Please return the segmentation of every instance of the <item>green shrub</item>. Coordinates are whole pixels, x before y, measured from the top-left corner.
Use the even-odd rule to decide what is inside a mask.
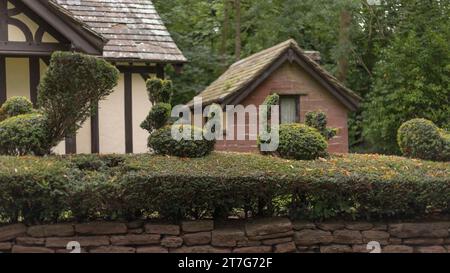
[[[280,125],[279,138],[279,146],[277,151],[280,156],[287,159],[306,160],[313,160],[318,158],[327,156],[327,152],[328,144],[325,138],[314,128],[301,124],[284,124]]]
[[[16,156],[29,155],[43,155],[48,153],[48,149],[46,124],[46,119],[40,114],[28,114],[26,115],[21,115],[9,118],[0,123],[0,154],[5,155],[12,155]]]
[[[441,160],[446,161],[450,161],[450,133],[447,131],[441,130],[441,135],[443,139],[444,143],[442,152],[441,153]]]
[[[244,212],[250,215],[289,216],[293,219],[306,219],[316,221],[331,219],[404,219],[413,218],[417,219],[440,216],[446,217],[450,216],[450,167],[449,163],[413,160],[403,158],[372,155],[343,155],[312,161],[296,161],[250,154],[213,153],[205,158],[191,159],[150,155],[108,156],[82,155],[58,157],[0,157],[0,222],[52,223],[77,220],[81,222],[98,219],[115,220],[135,220],[150,216],[173,220],[210,218],[220,212],[223,216],[234,215],[235,211]],[[89,166],[89,161],[96,161],[95,166]]]
[[[271,118],[271,113],[273,105],[274,106],[279,105],[280,97],[278,94],[272,94],[267,97],[263,103],[263,105],[267,106],[267,113],[264,114],[268,117],[266,118],[269,119]]]
[[[25,97],[10,97],[2,106],[2,113],[3,113],[8,117],[12,117],[20,115],[29,114],[33,112],[33,105],[30,100],[29,100]]]
[[[327,117],[325,113],[323,112],[308,112],[306,115],[306,125],[307,125],[318,130],[328,141],[337,135],[337,129],[327,128]]]
[[[417,158],[427,160],[442,160],[448,157],[447,151],[448,139],[447,133],[440,129],[431,121],[423,119],[413,119],[403,124],[398,131],[398,144],[403,154],[408,157]]]
[[[213,151],[215,145],[215,141],[208,141],[203,138],[203,130],[199,128],[191,126],[186,125],[182,126],[178,125],[179,129],[187,130],[191,129],[192,140],[177,140],[172,137],[172,130],[173,126],[167,126],[155,131],[149,138],[148,144],[149,148],[153,149],[155,153],[165,155],[169,155],[181,157],[188,157],[192,158],[201,157],[205,156],[209,154]],[[203,140],[194,140],[194,134],[201,134]]]
[[[99,101],[105,98],[112,93],[113,89],[117,84],[119,76],[119,71],[113,66],[104,60],[93,56],[89,56],[77,53],[65,52],[55,52],[52,56],[48,70],[40,83],[38,101],[46,118],[50,148],[56,145],[68,135],[73,135],[91,115],[97,106]]]
[[[152,132],[157,129],[159,129],[165,126],[169,121],[171,117],[171,113],[172,109],[171,105],[166,103],[158,103],[152,107],[152,109],[146,119],[142,122],[141,127],[151,133]]]
[[[55,223],[62,219],[69,210],[66,202],[69,195],[69,191],[73,181],[77,181],[72,171],[65,162],[49,158],[15,157],[1,157],[0,180],[0,222],[5,222],[12,223],[20,221],[30,224],[39,224],[48,222]]]
[[[173,89],[172,82],[169,80],[165,80],[158,78],[154,77],[147,80],[146,84],[150,101],[154,104],[159,103],[170,103],[173,95]]]

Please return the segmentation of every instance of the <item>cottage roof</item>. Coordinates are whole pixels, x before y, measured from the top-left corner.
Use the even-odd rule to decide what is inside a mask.
[[[50,4],[55,8],[83,25],[83,27],[104,38],[106,43],[103,49],[103,56],[107,59],[118,61],[137,61],[156,62],[179,63],[186,62],[186,59],[173,40],[154,7],[153,3],[149,0],[50,0]]]
[[[228,70],[197,96],[202,98],[204,104],[207,105],[214,103],[224,104],[237,104],[244,98],[266,78],[284,63],[288,61],[298,63],[338,99],[351,110],[357,109],[361,98],[351,90],[341,83],[314,60],[316,55],[315,52],[310,52],[302,50],[294,40],[292,39],[243,59],[231,65]]]

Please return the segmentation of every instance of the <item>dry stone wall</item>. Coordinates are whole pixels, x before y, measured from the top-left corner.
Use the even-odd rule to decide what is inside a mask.
[[[81,252],[98,253],[353,253],[368,253],[368,244],[375,242],[380,245],[380,251],[384,253],[446,253],[450,251],[449,222],[421,222],[385,223],[351,222],[327,222],[323,223],[297,222],[284,218],[267,218],[248,221],[230,221],[218,223],[207,220],[183,222],[179,225],[140,221],[127,223],[105,222],[82,223],[30,226],[19,224],[9,225],[0,227],[0,252],[25,253],[68,253],[67,246],[68,242],[79,242]]]

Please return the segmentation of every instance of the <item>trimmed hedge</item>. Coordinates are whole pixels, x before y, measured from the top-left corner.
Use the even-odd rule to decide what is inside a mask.
[[[327,141],[318,130],[303,124],[281,124],[279,131],[279,146],[277,150],[278,154],[283,158],[301,160],[313,160],[322,157],[329,156],[327,151],[328,145]]]
[[[197,159],[186,159],[174,157],[148,155],[120,156],[79,156],[38,158],[32,157],[0,157],[0,222],[52,223],[62,221],[76,220],[81,222],[100,218],[110,220],[132,220],[144,217],[156,217],[175,220],[233,215],[244,212],[250,215],[288,215],[295,219],[322,220],[332,218],[370,219],[379,218],[423,218],[437,214],[449,216],[450,212],[450,164],[374,155],[332,156],[328,159],[312,161],[294,161],[249,154],[214,153],[208,157]]]
[[[169,125],[153,132],[148,139],[148,146],[157,154],[193,158],[203,157],[210,154],[214,150],[215,144],[215,140],[208,140],[203,137],[204,129],[188,125]],[[191,130],[191,140],[181,139],[179,141],[173,138],[172,133],[173,128],[180,130]],[[194,137],[197,133],[201,135],[203,139],[195,140]]]

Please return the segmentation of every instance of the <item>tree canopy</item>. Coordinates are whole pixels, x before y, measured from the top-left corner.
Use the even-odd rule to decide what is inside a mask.
[[[277,0],[263,1],[241,0],[152,0],[177,43],[191,63],[184,66],[183,74],[175,75],[174,69],[168,69],[177,91],[174,98],[174,104],[185,103],[212,82],[234,61],[291,38],[295,39],[303,49],[321,51],[322,65],[365,99],[365,104],[361,111],[353,115],[350,121],[351,146],[362,146],[373,151],[393,153],[398,152],[394,135],[400,125],[408,119],[418,117],[430,119],[440,126],[449,126],[449,72],[450,2],[439,0],[380,0],[376,1],[364,0]]]

